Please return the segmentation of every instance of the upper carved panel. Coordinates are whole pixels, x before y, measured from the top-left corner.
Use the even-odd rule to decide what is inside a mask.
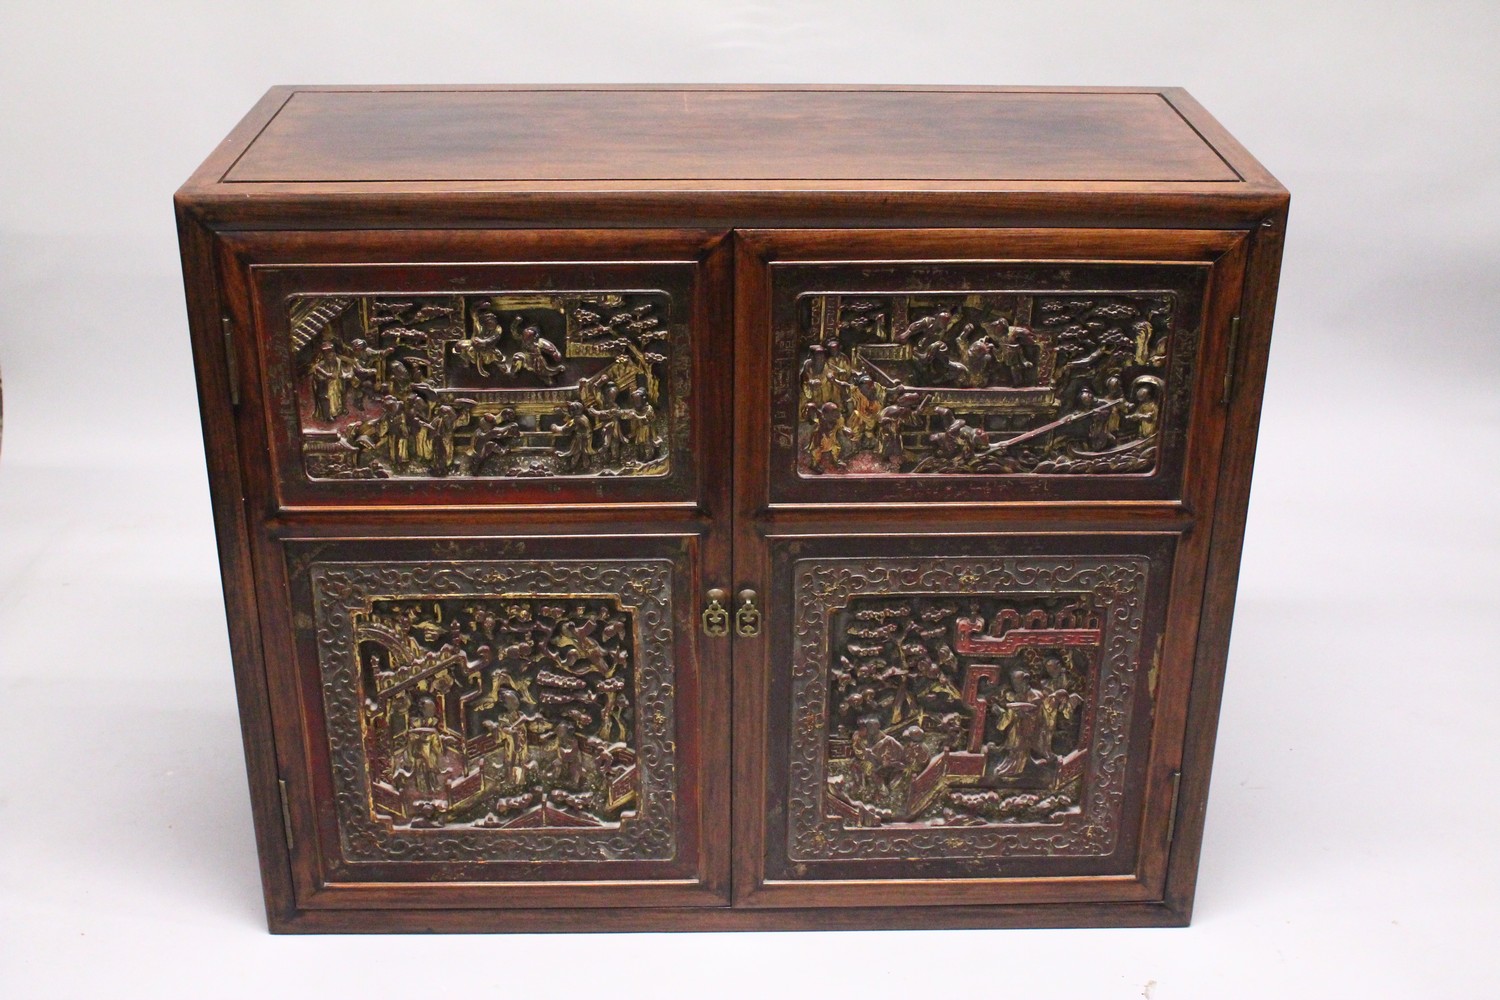
[[[304,471],[311,480],[582,477],[660,477],[669,474],[674,441],[685,431],[685,330],[674,322],[671,295],[656,290],[580,293],[514,293],[443,295],[295,295],[288,301],[288,343]]]
[[[660,859],[673,854],[673,694],[670,599],[671,563],[663,560],[578,562],[505,560],[492,562],[314,564],[310,570],[319,661],[344,858],[351,861],[553,860]]]
[[[770,489],[772,501],[852,502],[1125,499],[1177,499],[1182,493],[1210,266],[1195,264],[934,262],[772,263],[771,450]]]
[[[800,305],[798,470],[801,475],[1146,473],[1156,467],[1170,344],[1171,295],[974,293],[807,295]]]

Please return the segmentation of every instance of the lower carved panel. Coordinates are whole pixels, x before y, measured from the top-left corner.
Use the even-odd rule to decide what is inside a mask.
[[[1141,668],[1150,560],[1126,556],[836,559],[802,559],[793,566],[795,627],[790,694],[792,707],[788,815],[788,858],[795,862],[871,860],[1100,857],[1112,853],[1120,837],[1136,697],[1146,678]]]
[[[341,850],[345,861],[518,861],[659,860],[672,858],[675,840],[671,561],[670,560],[314,563],[309,572]]]

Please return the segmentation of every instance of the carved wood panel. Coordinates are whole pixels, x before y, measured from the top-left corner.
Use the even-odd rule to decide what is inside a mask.
[[[562,861],[659,860],[672,859],[676,846],[675,696],[671,559],[581,560],[312,561],[306,568],[341,857],[346,862]]]
[[[426,295],[296,295],[288,304],[288,349],[295,380],[303,469],[311,480],[470,477],[474,478],[664,476],[670,471],[672,439],[687,416],[681,410],[682,372],[674,380],[669,362],[686,357],[684,326],[674,320],[672,299],[665,291],[579,293],[521,293]]]
[[[275,459],[270,484],[281,505],[461,505],[617,502],[681,502],[701,496],[713,459],[694,446],[696,435],[709,432],[694,379],[718,376],[711,346],[695,331],[708,315],[706,264],[670,260],[602,263],[411,263],[392,268],[366,262],[253,268],[257,358],[265,373],[251,388],[265,406],[264,444]],[[257,430],[245,447],[258,450]]]
[[[1102,497],[1172,498],[1179,494],[1199,348],[1208,267],[1198,265],[913,263],[856,265],[772,264],[772,496],[778,501],[901,498],[1041,499]]]
[[[992,536],[965,541],[880,538],[862,545],[857,539],[775,543],[776,579],[791,589],[782,611],[786,668],[772,646],[773,731],[787,734],[775,754],[785,818],[779,847],[769,852],[774,876],[789,878],[884,878],[1004,874],[1048,870],[1085,873],[1121,867],[1134,847],[1133,817],[1139,807],[1170,556],[1161,539],[1005,539]]]

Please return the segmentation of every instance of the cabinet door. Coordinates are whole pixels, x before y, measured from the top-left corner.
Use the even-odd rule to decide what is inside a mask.
[[[218,247],[235,432],[248,551],[253,565],[259,649],[236,656],[243,689],[266,700],[247,709],[247,738],[274,736],[274,775],[252,767],[273,917],[289,926],[352,927],[400,915],[418,927],[433,908],[490,910],[494,926],[523,927],[540,911],[563,907],[714,906],[729,902],[729,639],[702,634],[703,594],[730,581],[730,452],[715,445],[727,436],[730,396],[703,387],[730,382],[726,234],[706,232],[409,232],[228,233]]]
[[[1168,825],[1196,615],[1192,570],[1180,564],[1182,540],[1176,533],[1004,534],[805,533],[787,528],[766,536],[764,639],[737,641],[737,671],[747,690],[764,693],[737,716],[742,810],[736,892],[749,905],[1006,903],[1161,899]]]
[[[737,262],[736,586],[756,593],[760,633],[736,638],[736,903],[759,907],[1134,903],[1155,906],[1167,896],[1172,832],[1224,421],[1224,387],[1243,266],[1243,234],[1209,232],[983,231],[901,232],[746,233]]]
[[[704,723],[723,709],[728,650],[703,638],[696,626],[704,546],[698,533],[388,537],[314,536],[304,531],[276,540],[268,650],[298,905],[305,908],[528,907],[711,904],[725,901],[725,733]]]

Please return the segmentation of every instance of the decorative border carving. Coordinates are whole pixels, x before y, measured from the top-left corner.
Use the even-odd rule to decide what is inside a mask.
[[[673,668],[672,561],[664,559],[633,560],[516,560],[461,562],[316,562],[308,569],[313,597],[313,624],[322,687],[342,856],[348,862],[447,862],[671,860],[676,850],[675,686]],[[638,814],[621,825],[589,829],[496,830],[477,827],[396,830],[373,814],[360,723],[358,666],[353,617],[375,599],[442,597],[566,596],[579,594],[610,594],[632,612],[638,630],[636,739],[640,786]]]
[[[1125,794],[1133,702],[1144,677],[1141,655],[1150,561],[1138,556],[1058,557],[966,557],[854,559],[822,558],[797,560],[793,567],[795,628],[791,682],[791,736],[788,795],[788,857],[795,862],[932,859],[982,860],[1016,857],[1093,857],[1111,854],[1117,843]],[[891,596],[906,594],[1072,594],[1090,592],[1101,612],[1102,644],[1090,707],[1094,723],[1078,811],[1048,821],[1029,823],[1006,821],[976,825],[889,824],[865,828],[849,827],[827,809],[827,745],[829,721],[829,637],[831,615],[858,595]]]

